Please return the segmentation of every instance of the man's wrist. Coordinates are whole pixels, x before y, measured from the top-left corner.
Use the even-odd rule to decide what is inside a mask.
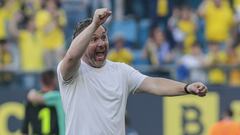
[[[90,25],[90,27],[94,28],[96,31],[97,29],[99,26],[94,22],[93,21]]]
[[[187,90],[189,89],[187,89],[190,84],[189,83],[185,85],[184,88],[185,93],[190,94],[192,94]]]

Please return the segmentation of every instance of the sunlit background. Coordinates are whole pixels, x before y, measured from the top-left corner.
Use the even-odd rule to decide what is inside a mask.
[[[128,63],[146,75],[164,77],[185,82],[201,81],[209,86],[209,94],[204,98],[197,98],[193,96],[166,98],[142,94],[130,96],[127,109],[130,122],[130,127],[140,135],[208,135],[212,125],[220,119],[223,113],[228,107],[232,108],[234,115],[234,120],[240,122],[240,0],[0,0],[0,135],[21,135],[20,131],[24,114],[24,104],[26,101],[26,94],[31,88],[40,89],[39,77],[40,73],[46,69],[56,69],[58,63],[63,57],[72,40],[72,34],[76,24],[84,18],[92,17],[95,9],[103,7],[109,8],[113,13],[111,17],[107,21],[105,25],[108,30],[108,35],[110,43],[110,48],[108,58],[113,61]]]

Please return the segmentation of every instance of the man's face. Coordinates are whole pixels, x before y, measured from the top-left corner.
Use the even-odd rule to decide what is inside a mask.
[[[105,63],[108,50],[109,46],[109,44],[106,30],[105,29],[103,26],[100,26],[95,32],[92,37],[88,46],[84,54],[83,59],[86,63],[93,67],[99,68],[103,66]]]

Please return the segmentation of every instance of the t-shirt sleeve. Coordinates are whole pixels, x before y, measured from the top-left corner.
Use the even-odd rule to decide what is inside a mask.
[[[62,61],[58,64],[57,68],[57,72],[59,83],[63,83],[64,81],[64,80],[60,71],[60,67],[62,63]]]
[[[57,69],[58,80],[61,86],[62,84],[67,85],[73,82],[74,79],[78,76],[78,72],[75,73],[72,78],[66,81],[64,80],[60,71],[60,66],[62,65],[62,61],[58,64]]]
[[[127,75],[126,74],[127,78],[128,90],[129,93],[133,93],[134,94],[139,87],[143,81],[147,76],[141,73],[137,70],[128,65],[124,64],[125,66],[125,72]]]
[[[53,105],[57,104],[58,100],[62,97],[60,97],[60,93],[56,91],[52,91],[54,92],[47,92],[47,93],[43,95],[44,101],[47,105]]]

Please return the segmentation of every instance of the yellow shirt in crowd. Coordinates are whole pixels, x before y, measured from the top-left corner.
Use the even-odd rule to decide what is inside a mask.
[[[214,68],[210,70],[209,69],[208,76],[209,82],[212,84],[224,84],[226,81],[226,76],[223,70],[219,68]],[[226,64],[227,60],[227,54],[224,52],[222,51],[216,54],[209,53],[207,57],[208,60],[210,61],[211,65],[217,65]]]
[[[7,35],[7,27],[6,25],[8,21],[14,17],[15,13],[19,11],[20,7],[20,1],[16,1],[18,0],[14,1],[12,2],[14,3],[9,3],[11,4],[10,7],[8,2],[7,0],[5,3],[6,5],[0,8],[0,39],[5,39]]]
[[[12,55],[9,51],[4,51],[4,50],[0,48],[0,68],[5,66],[11,64],[13,60]]]
[[[5,39],[7,34],[6,29],[7,14],[7,12],[3,9],[0,8],[0,39]]]
[[[108,59],[115,62],[122,62],[127,64],[131,64],[133,59],[132,53],[128,50],[128,49],[124,48],[122,49],[118,51],[117,51],[114,49],[110,51],[108,55]]]
[[[184,45],[184,49],[185,53],[189,53],[191,51],[191,47],[196,40],[195,25],[195,23],[193,21],[189,20],[181,20],[178,22],[178,26],[181,31],[185,33],[185,39],[183,45]]]
[[[157,0],[157,13],[160,17],[164,17],[168,15],[169,10],[168,5],[168,0]]]
[[[10,1],[6,0],[5,4],[6,2],[6,4],[4,8],[4,10],[5,10],[7,14],[7,18],[10,19],[12,19],[14,17],[15,13],[19,12],[21,7],[21,1],[19,0]],[[9,2],[11,3],[8,3]]]
[[[46,27],[53,21],[53,18],[49,12],[45,10],[41,10],[37,12],[35,20],[37,29],[37,31],[39,34],[43,42],[45,50],[46,49],[54,50],[58,49],[63,46],[65,41],[64,38],[64,33],[62,29],[58,27],[52,28],[54,29],[50,30]],[[66,16],[64,12],[62,11],[60,11],[60,15],[58,21],[61,26],[65,26],[66,24]]]
[[[234,0],[233,3],[235,9],[240,8],[240,0]]]
[[[213,1],[208,1],[208,4],[207,2],[204,12],[205,10],[204,16],[205,14],[206,28],[205,35],[207,40],[210,41],[222,42],[226,41],[229,36],[229,32],[231,27],[233,23],[233,14],[229,5],[227,1],[223,1],[222,6],[219,8],[215,7]]]
[[[230,73],[229,82],[231,86],[240,86],[240,69],[236,68],[237,69],[233,69]],[[236,48],[236,55],[237,55],[234,59],[239,62],[240,62],[240,43]]]
[[[43,49],[40,38],[36,34],[32,34],[32,33],[25,30],[21,30],[19,33],[19,44],[21,63],[21,67],[24,72],[39,72],[43,70]]]

